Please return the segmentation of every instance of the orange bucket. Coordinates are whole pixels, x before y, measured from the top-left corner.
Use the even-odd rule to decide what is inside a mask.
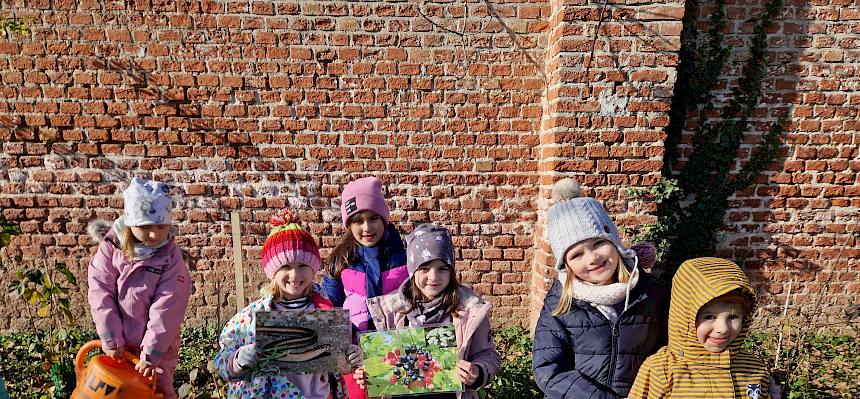
[[[70,399],[157,399],[162,398],[163,394],[155,394],[155,375],[149,378],[143,376],[134,368],[140,359],[129,351],[124,351],[124,359],[117,360],[105,355],[97,355],[90,360],[89,364],[85,365],[86,355],[93,350],[101,348],[101,341],[93,340],[82,346],[75,359],[75,371],[77,379],[77,385]]]

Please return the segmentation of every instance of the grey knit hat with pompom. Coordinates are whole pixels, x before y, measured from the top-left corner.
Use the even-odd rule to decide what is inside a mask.
[[[633,268],[636,252],[623,246],[616,227],[601,202],[593,198],[580,196],[580,189],[578,184],[574,179],[566,178],[555,183],[552,192],[553,205],[549,208],[547,215],[547,234],[556,262],[556,268],[560,270],[564,269],[564,259],[567,252],[572,246],[589,239],[599,237],[604,238],[612,242],[618,250],[627,265]]]

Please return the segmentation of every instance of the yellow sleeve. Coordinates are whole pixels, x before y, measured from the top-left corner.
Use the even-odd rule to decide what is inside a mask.
[[[667,397],[671,386],[671,377],[665,367],[667,363],[663,357],[663,351],[661,350],[647,358],[640,368],[634,383],[628,396],[628,399],[661,399]]]

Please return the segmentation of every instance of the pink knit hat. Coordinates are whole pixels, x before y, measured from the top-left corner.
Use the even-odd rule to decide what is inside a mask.
[[[267,277],[271,279],[282,266],[295,262],[303,263],[313,268],[315,274],[320,271],[321,258],[318,246],[313,237],[302,227],[298,214],[285,208],[271,216],[270,223],[273,226],[263,246],[262,255],[262,266]]]
[[[342,199],[340,207],[343,226],[348,228],[348,218],[361,211],[368,210],[377,214],[388,224],[390,215],[389,210],[382,193],[382,183],[377,177],[365,177],[353,181],[347,184],[344,189],[341,197]]]

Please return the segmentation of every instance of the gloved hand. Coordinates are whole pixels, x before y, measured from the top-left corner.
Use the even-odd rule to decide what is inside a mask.
[[[351,369],[354,370],[363,365],[363,353],[358,345],[350,344],[346,352],[347,358],[347,362]]]
[[[243,370],[249,370],[253,368],[257,364],[258,358],[258,352],[256,348],[255,344],[248,344],[240,347],[236,354],[236,364]]]

